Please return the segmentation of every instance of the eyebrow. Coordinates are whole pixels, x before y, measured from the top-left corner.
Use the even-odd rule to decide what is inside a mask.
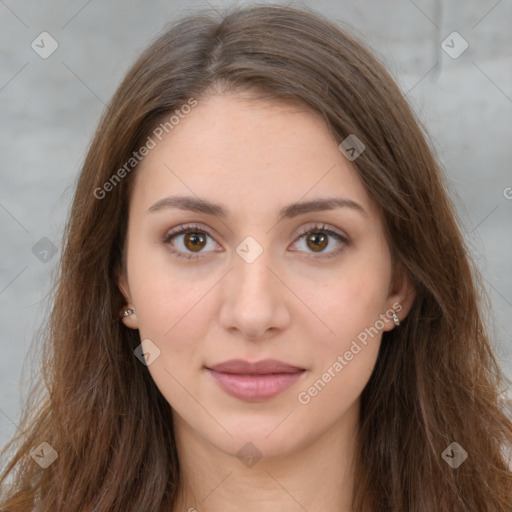
[[[213,215],[223,218],[229,217],[228,211],[224,206],[202,199],[190,196],[171,196],[159,200],[148,209],[148,212],[156,212],[168,208],[172,208]],[[300,202],[291,204],[281,209],[279,213],[279,218],[293,218],[302,214],[339,208],[349,208],[360,213],[365,216],[368,215],[365,209],[358,203],[352,200],[345,198],[339,198],[333,197],[313,200],[305,202]]]

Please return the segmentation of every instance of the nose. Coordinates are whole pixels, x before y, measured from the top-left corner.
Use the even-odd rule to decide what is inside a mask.
[[[222,303],[220,314],[220,321],[223,328],[251,341],[263,340],[286,328],[290,320],[289,302],[292,294],[283,283],[285,277],[280,275],[266,250],[253,261],[244,259],[237,254],[234,255],[233,268],[226,277],[223,284]]]

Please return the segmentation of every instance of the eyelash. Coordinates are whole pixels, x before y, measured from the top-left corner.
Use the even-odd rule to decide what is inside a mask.
[[[343,235],[333,230],[322,224],[316,224],[305,229],[298,235],[298,240],[312,233],[322,232],[337,239],[337,240],[345,245],[348,245],[348,239]],[[206,235],[213,239],[213,238],[207,230],[198,225],[192,224],[187,224],[178,227],[175,231],[171,231],[165,235],[162,241],[165,245],[175,237],[182,234],[186,234],[192,232],[198,232]],[[171,248],[170,250],[176,257],[191,260],[196,260],[202,257],[200,253],[196,255],[190,255],[190,253],[184,253]],[[330,259],[337,256],[343,250],[343,246],[338,249],[320,256],[308,256],[315,259]]]

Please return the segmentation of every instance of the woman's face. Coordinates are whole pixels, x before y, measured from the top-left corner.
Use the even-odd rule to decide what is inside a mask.
[[[203,99],[168,132],[144,158],[136,176],[129,212],[126,275],[120,278],[120,286],[135,314],[122,319],[128,327],[140,329],[150,375],[173,409],[175,428],[233,455],[251,442],[262,456],[283,455],[305,447],[344,424],[356,421],[359,397],[374,368],[383,331],[394,328],[389,311],[394,307],[402,319],[408,309],[404,284],[391,281],[391,259],[378,210],[368,196],[353,166],[341,153],[321,117],[303,108],[280,103],[251,102],[239,95],[215,95]],[[183,226],[188,226],[186,233],[174,234]],[[329,208],[317,202],[332,201]]]

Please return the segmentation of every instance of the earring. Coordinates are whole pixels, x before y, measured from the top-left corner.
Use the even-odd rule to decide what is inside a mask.
[[[123,314],[123,317],[126,317],[131,315],[135,313],[135,310],[133,309],[126,309]]]
[[[392,313],[393,321],[396,327],[400,325],[400,321],[396,313],[393,311]]]

